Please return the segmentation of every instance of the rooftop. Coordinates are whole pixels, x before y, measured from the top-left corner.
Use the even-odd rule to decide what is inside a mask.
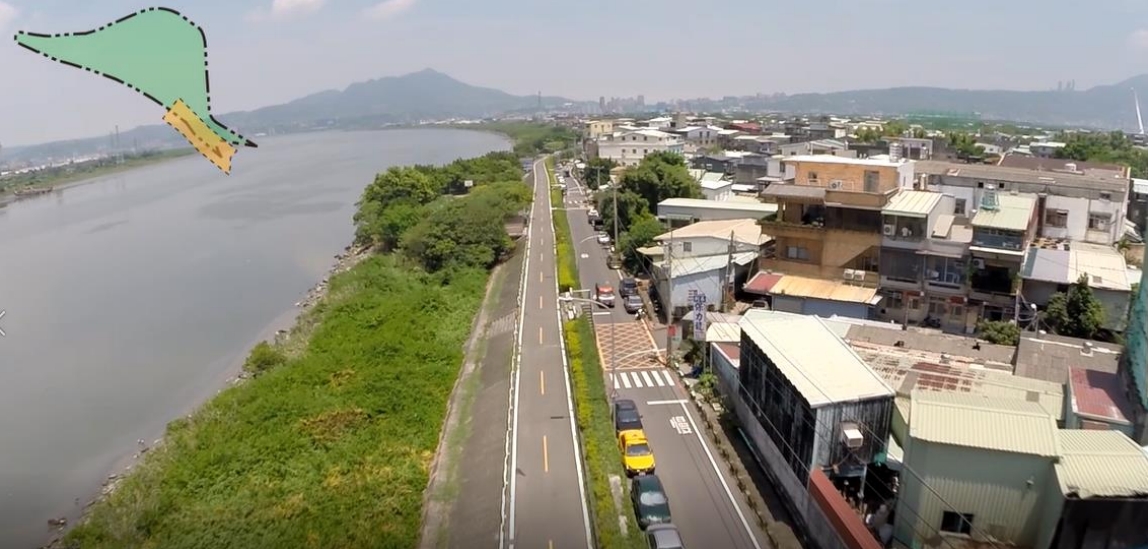
[[[920,440],[963,447],[1050,457],[1059,456],[1056,422],[1039,403],[1002,398],[992,398],[980,395],[917,390],[912,394],[908,436]]]
[[[979,366],[1009,372],[1013,370],[1015,347],[992,344],[969,337],[946,334],[934,331],[920,331],[916,329],[900,330],[891,330],[867,326],[855,326],[850,329],[848,335],[849,342],[861,342],[889,348],[912,350],[920,360],[930,362],[941,362],[945,357],[950,363]]]
[[[971,243],[973,236],[973,232],[972,227],[963,220],[952,214],[942,214],[937,217],[936,222],[932,228],[931,238],[941,240],[947,240],[959,243]]]
[[[725,357],[735,366],[739,366],[740,360],[740,348],[738,343],[732,342],[718,342],[714,344]],[[739,338],[740,336],[740,329],[739,331]]]
[[[998,209],[991,210],[979,208],[971,221],[972,227],[997,229],[1022,232],[1027,230],[1037,203],[1036,196],[1027,194],[1007,194],[997,192]]]
[[[882,214],[908,217],[925,218],[941,200],[942,193],[912,190],[903,190],[892,198],[882,210]]]
[[[672,277],[678,277],[710,272],[727,268],[730,257],[726,253],[715,255],[703,256],[673,257]],[[758,258],[758,252],[743,252],[733,255],[733,262],[738,265],[747,265]],[[658,266],[664,273],[667,267],[665,262]]]
[[[739,324],[744,333],[771,359],[778,369],[813,408],[839,402],[852,402],[877,398],[893,398],[894,392],[850,347],[817,317],[751,308],[743,317]]]
[[[1073,412],[1083,419],[1126,425],[1130,425],[1131,409],[1122,381],[1117,374],[1098,371],[1092,371],[1081,368],[1070,368],[1069,384],[1071,396],[1070,405]]]
[[[1069,368],[1077,368],[1112,373],[1116,373],[1118,369],[1118,360],[1121,350],[1120,346],[1049,334],[1026,333],[1021,336],[1016,352],[1015,373],[1022,376],[1061,383],[1067,383]]]
[[[1115,177],[1101,177],[1054,172],[1043,172],[1029,169],[979,164],[966,164],[937,161],[918,161],[915,165],[915,173],[974,179],[1005,181],[1052,187],[1064,187],[1102,190],[1112,192],[1127,192],[1128,180]]]
[[[794,275],[784,275],[770,286],[765,292],[774,295],[779,295],[872,305],[877,304],[881,299],[877,294],[877,289],[850,285],[840,281],[811,278]]]
[[[1055,467],[1062,494],[1068,497],[1084,499],[1095,497],[1148,497],[1148,457],[1134,442],[1121,432],[1111,431],[1062,430],[1057,433],[1063,457]]]
[[[1034,247],[1029,248],[1022,267],[1021,274],[1024,279],[1060,284],[1074,284],[1083,273],[1089,275],[1089,285],[1094,288],[1118,291],[1131,291],[1126,260],[1116,248],[1084,243],[1073,242],[1060,245],[1056,248]]]
[[[662,216],[661,211],[663,207],[678,208],[691,208],[713,210],[730,210],[744,212],[755,218],[760,218],[775,213],[778,207],[774,204],[768,204],[757,201],[753,203],[737,201],[717,201],[701,199],[683,198],[668,198],[658,204],[659,216]]]
[[[861,166],[884,167],[897,167],[903,165],[905,162],[893,162],[886,160],[867,158],[851,158],[832,155],[796,155],[784,157],[784,162],[803,162],[827,164],[844,164]]]
[[[1024,169],[1040,171],[1060,171],[1068,173],[1069,164],[1075,164],[1076,168],[1075,173],[1097,177],[1127,177],[1128,168],[1115,164],[1109,164],[1066,159],[1044,158],[1015,155],[1006,155],[1001,157],[997,165],[1003,167]]]
[[[662,242],[669,241],[671,237],[675,239],[707,237],[728,240],[732,234],[734,239],[738,242],[758,246],[766,243],[771,239],[767,236],[763,235],[756,219],[750,218],[708,221],[701,221],[674,230],[655,237],[655,241]]]

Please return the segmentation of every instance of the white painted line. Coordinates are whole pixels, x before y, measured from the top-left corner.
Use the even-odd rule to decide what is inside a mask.
[[[646,405],[652,405],[650,406],[659,405],[663,405],[682,404],[688,401],[685,400],[660,400],[656,401],[647,401]]]
[[[614,374],[610,374],[610,378],[614,389],[619,389],[620,387],[620,382],[616,375]]]
[[[658,373],[657,372],[653,372],[652,378],[655,383],[658,387],[664,387],[665,385],[662,377],[658,375]]]
[[[667,370],[663,370],[661,372],[664,376],[669,386],[675,386],[676,384],[674,379],[671,373]]]
[[[627,372],[621,372],[619,375],[625,388],[628,389],[632,388],[632,386],[629,377],[627,376]]]
[[[733,506],[743,526],[753,545],[754,549],[762,549],[750,526],[727,483],[711,451],[704,438],[700,433],[688,407],[683,399],[680,405],[693,431],[693,433],[701,445],[730,502]]]
[[[612,313],[608,311],[598,311],[591,314],[594,316],[609,315]]]
[[[641,371],[641,375],[645,381],[647,387],[653,387],[654,384],[649,374],[649,372],[645,371]]]

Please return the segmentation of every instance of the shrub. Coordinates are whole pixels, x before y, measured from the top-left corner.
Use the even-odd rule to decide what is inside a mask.
[[[1018,345],[1020,333],[1019,327],[1015,323],[1004,321],[982,321],[977,324],[977,331],[981,338],[993,344],[1006,345]]]
[[[285,363],[287,359],[286,355],[266,341],[262,341],[254,346],[244,364],[244,370],[253,374],[259,374]]]

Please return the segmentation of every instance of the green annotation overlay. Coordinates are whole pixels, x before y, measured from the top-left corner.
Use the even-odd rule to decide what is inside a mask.
[[[14,38],[18,45],[52,60],[102,76],[125,85],[165,108],[164,121],[180,133],[202,154],[225,173],[230,173],[231,157],[241,144],[252,148],[257,145],[214,119],[211,112],[206,36],[202,28],[175,10],[163,7],[154,7],[141,10],[95,29],[81,32],[48,34],[19,31]]]

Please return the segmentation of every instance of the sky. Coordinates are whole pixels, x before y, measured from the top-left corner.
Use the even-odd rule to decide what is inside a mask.
[[[213,111],[218,114],[267,106],[360,81],[433,68],[466,82],[525,95],[539,92],[583,100],[644,94],[647,100],[784,92],[819,92],[906,85],[1030,90],[1055,88],[1058,81],[1076,80],[1077,91],[1148,72],[1148,0],[1028,0],[1020,1],[822,0],[815,2],[765,2],[761,0],[581,0],[574,2],[531,0],[169,0],[164,5],[113,0],[0,0],[0,38],[24,31],[50,33],[88,30],[147,7],[161,5],[178,10],[207,30]],[[41,58],[7,40],[0,40],[0,145],[12,146],[99,135],[161,121],[163,110],[117,83]]]

